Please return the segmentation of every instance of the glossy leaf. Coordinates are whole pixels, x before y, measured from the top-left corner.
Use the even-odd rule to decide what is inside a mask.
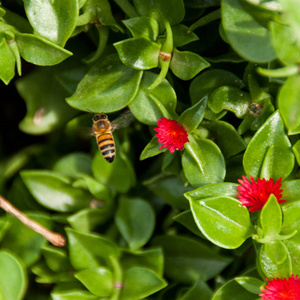
[[[272,36],[272,43],[277,54],[279,58],[283,63],[287,64],[293,64],[299,62],[300,57],[298,51],[300,44],[300,40],[297,35],[297,31],[287,25],[274,22],[270,22],[270,28]]]
[[[113,275],[108,269],[103,267],[98,267],[100,268],[95,268],[82,270],[74,275],[89,291],[98,296],[103,297],[108,297],[111,295],[113,288]]]
[[[237,53],[246,59],[253,62],[267,62],[277,58],[271,43],[271,35],[267,28],[263,26],[248,12],[238,0],[222,0],[222,23],[228,39],[231,45]],[[241,24],[248,24],[242,27]]]
[[[245,85],[242,80],[232,73],[228,71],[221,69],[212,69],[204,72],[197,76],[191,83],[189,91],[192,103],[194,104],[200,100],[204,95],[209,94],[217,88],[223,86],[232,86],[240,89],[244,87]]]
[[[24,298],[25,293],[27,286],[27,276],[26,269],[22,261],[14,254],[6,250],[0,250],[0,283],[1,299],[10,300],[20,300]]]
[[[98,300],[99,298],[100,297],[96,296],[85,290],[77,289],[73,289],[69,290],[55,291],[51,292],[51,296],[53,300]]]
[[[264,283],[260,280],[256,278],[250,277],[236,277],[235,280],[237,282],[248,291],[255,294],[260,294],[261,291],[260,288],[263,284]]]
[[[179,24],[172,27],[173,36],[173,40],[174,48],[180,47],[185,45],[191,42],[195,41],[199,39],[197,35],[193,32],[189,31],[189,28],[186,26],[182,24]]]
[[[186,177],[193,187],[199,187],[208,184],[220,182],[224,181],[225,173],[225,163],[224,158],[219,148],[212,141],[205,139],[199,139],[189,134],[189,142],[185,146],[186,149],[182,157],[182,164],[184,172]]]
[[[49,171],[41,170],[27,170],[22,171],[21,176],[25,184],[35,199],[42,205],[49,209],[50,209],[62,212],[68,212],[75,211],[81,208],[88,207],[91,200],[91,195],[86,191],[82,189],[73,188],[67,178],[63,176],[58,173]]]
[[[300,92],[300,75],[289,77],[281,89],[278,98],[278,102],[280,113],[287,127],[289,136],[300,133],[300,109],[298,103]]]
[[[201,200],[207,198],[220,196],[229,197],[234,197],[236,196],[238,192],[237,190],[238,184],[237,184],[225,182],[224,183],[220,183],[208,185],[199,188],[189,192],[185,193],[184,195],[188,200],[193,201]]]
[[[272,115],[256,133],[250,142],[245,152],[243,162],[244,168],[248,176],[259,177],[262,170],[266,155],[270,148],[273,147],[272,152],[269,152],[269,165],[271,169],[269,172],[270,176],[276,180],[280,177],[285,178],[290,174],[294,166],[294,155],[293,155],[290,142],[284,131],[284,126],[278,111]]]
[[[129,105],[130,109],[136,118],[141,122],[145,124],[154,126],[161,117],[173,118],[176,117],[175,108],[176,110],[177,101],[176,94],[173,88],[167,80],[163,80],[162,83],[153,89],[148,89],[152,82],[154,82],[158,75],[150,72],[146,72],[143,77],[138,91],[133,100]]]
[[[250,221],[249,213],[246,207],[241,204],[239,200],[223,196],[206,198],[204,200],[190,201],[191,210],[197,225],[201,231],[206,237],[208,239],[215,244],[223,248],[232,249],[239,247],[244,241],[254,233],[254,230]]]
[[[139,70],[146,70],[157,67],[158,63],[159,51],[161,46],[143,37],[138,38],[134,38],[128,39],[115,43],[114,44],[118,52],[120,58],[123,63],[129,67]]]
[[[90,110],[94,112],[109,112],[119,110],[123,108],[133,100],[137,93],[142,75],[141,71],[134,70],[122,64],[119,60],[116,55],[112,54],[97,62],[85,76],[79,84],[74,94],[70,97],[66,99],[70,106],[86,111]],[[94,89],[89,89],[92,83]]]
[[[197,54],[192,52],[186,51],[180,51],[174,48],[173,55],[170,65],[170,68],[174,74],[174,75],[183,80],[189,80],[196,76],[197,74],[206,68],[207,68],[211,65],[206,60]]]
[[[155,215],[153,209],[149,203],[144,200],[140,198],[132,198],[122,197],[119,201],[119,205],[115,215],[115,221],[117,226],[123,237],[127,242],[131,250],[136,250],[142,247],[150,238],[153,232],[155,224]]]
[[[248,113],[248,109],[250,105],[251,101],[250,95],[248,93],[244,92],[237,88],[228,86],[224,86],[216,89],[214,91],[209,97],[208,106],[213,112],[217,114],[221,112],[222,110],[226,109],[235,113],[238,118],[244,118]]]
[[[60,86],[53,76],[54,72],[48,69],[39,69],[16,81],[17,90],[24,99],[26,103],[27,109],[26,115],[19,125],[24,132],[37,135],[48,133],[63,125],[78,113],[65,103],[65,97],[69,96],[64,88]],[[45,93],[45,89],[47,89],[47,93]]]
[[[267,202],[264,206],[261,212],[260,217],[260,222],[263,230],[264,236],[273,235],[279,234],[281,230],[281,226],[282,220],[281,210],[276,197],[272,194]]]
[[[159,32],[159,28],[158,24],[155,19],[147,17],[134,17],[136,18],[132,18],[125,20],[122,21],[129,30],[134,38],[138,38],[143,37],[150,40],[150,41],[155,42],[157,38]]]
[[[285,181],[282,184],[282,199],[287,200],[287,203],[283,205],[286,206],[287,206],[296,202],[300,201],[300,180],[299,180],[295,179],[297,180]]]
[[[15,65],[16,61],[12,51],[10,49],[5,38],[2,35],[0,38],[0,52],[1,56],[0,65],[0,79],[6,84],[8,84],[15,74]]]
[[[68,58],[73,54],[69,51],[49,41],[44,38],[30,34],[22,33],[16,33],[16,39],[22,58],[28,62],[38,65],[43,66],[49,66],[57,64]]]
[[[78,0],[72,0],[64,2],[56,1],[55,2],[51,1],[25,0],[24,5],[26,14],[32,26],[37,33],[42,36],[61,46],[64,46],[66,42],[73,32],[75,28],[77,20],[78,12]]]
[[[69,250],[70,260],[72,265],[76,270],[80,270],[88,268],[96,268],[100,266],[100,262],[108,264],[110,256],[117,258],[120,254],[119,255],[119,250],[115,244],[109,240],[97,234],[85,233],[81,233],[72,229],[68,228],[67,232],[69,243]]]
[[[176,235],[178,236],[159,236],[154,239],[153,244],[163,248],[165,255],[165,272],[168,277],[178,282],[186,284],[194,284],[198,279],[207,280],[213,277],[226,267],[230,263],[231,259],[221,255],[203,243],[193,239]]]
[[[256,300],[258,299],[258,295],[248,291],[243,286],[239,284],[238,280],[232,279],[231,279],[223,285],[216,291],[211,300],[241,300],[239,299],[248,300]]]
[[[272,259],[273,257],[273,253],[271,257],[268,256],[268,253],[272,252],[271,248],[267,253],[264,246],[264,244],[261,248],[259,255],[259,262],[262,269],[264,273],[267,278],[288,278],[290,275],[292,270],[291,259],[290,255],[287,250],[288,249],[285,249],[286,259],[280,264],[274,263]],[[276,250],[277,249],[273,249],[273,251]]]
[[[159,148],[161,145],[162,144],[158,142],[158,140],[156,136],[154,136],[151,140],[146,146],[143,150],[140,156],[140,160],[143,160],[147,158],[152,157],[159,154],[164,152],[167,151],[167,148],[165,148],[159,149]]]
[[[209,286],[202,280],[198,280],[188,291],[181,299],[182,300],[191,300],[195,299],[210,300],[212,295],[212,292]]]
[[[167,0],[162,2],[158,0],[153,1],[150,5],[147,0],[134,0],[133,2],[138,12],[142,16],[146,16],[154,18],[158,21],[162,22],[161,18],[163,18],[169,21],[171,25],[173,25],[181,22],[184,16],[185,11],[184,8],[184,4],[182,0]]]
[[[135,300],[144,299],[148,296],[164,288],[167,284],[165,280],[157,275],[156,273],[149,269],[138,267],[134,267],[127,270],[124,274],[124,288],[123,288],[120,296],[120,300]]]
[[[232,125],[228,123],[223,121],[216,120],[211,122],[206,122],[201,125],[208,129],[212,134],[215,139],[216,144],[218,145],[226,159],[239,153],[245,149],[246,145],[244,141]]]
[[[197,103],[195,105],[184,111],[178,119],[178,123],[182,124],[186,130],[188,134],[194,131],[199,125],[202,121],[207,103],[207,97],[204,97]]]

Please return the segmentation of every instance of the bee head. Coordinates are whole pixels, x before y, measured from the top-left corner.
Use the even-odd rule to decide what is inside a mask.
[[[95,122],[101,119],[107,119],[107,115],[102,113],[98,114],[97,114],[93,117],[93,121]]]

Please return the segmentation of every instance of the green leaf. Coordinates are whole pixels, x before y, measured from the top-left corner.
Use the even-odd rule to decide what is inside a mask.
[[[150,41],[155,42],[159,33],[159,27],[157,22],[155,19],[147,17],[134,17],[136,18],[132,18],[125,20],[122,21],[129,30],[134,38],[138,38],[143,37],[150,40]]]
[[[220,196],[229,197],[234,197],[236,196],[238,192],[237,190],[238,184],[223,182],[225,183],[220,183],[208,185],[199,188],[189,192],[185,193],[184,195],[187,199],[191,201],[195,201],[207,198]]]
[[[112,294],[113,288],[113,275],[111,271],[110,272],[107,268],[101,267],[96,268],[86,269],[80,271],[80,272],[75,273],[74,277],[78,279],[89,291],[96,295],[100,297],[108,297]]]
[[[191,186],[186,186],[183,180],[179,177],[170,175],[160,174],[143,182],[143,186],[144,185],[157,196],[165,202],[171,206],[176,209],[188,209],[188,203],[184,197],[183,198],[183,193],[191,190]]]
[[[26,132],[26,133],[39,135],[48,133],[63,125],[78,113],[75,110],[69,107],[65,102],[65,98],[69,95],[66,91],[57,81],[54,75],[56,72],[52,69],[36,69],[35,71],[16,81],[17,90],[24,99],[26,103],[27,109],[26,115],[19,125],[22,131]],[[46,89],[48,93],[44,93]]]
[[[242,205],[240,201],[233,198],[222,196],[214,197],[197,200],[190,200],[190,206],[196,223],[198,227],[208,240],[220,247],[228,249],[234,249],[238,247],[249,237],[255,233],[250,221],[249,213],[246,207]]]
[[[30,34],[22,33],[16,33],[16,39],[20,52],[21,56],[28,62],[38,65],[43,66],[49,66],[57,64],[61,62],[73,54],[71,52],[41,37]]]
[[[267,28],[261,25],[244,7],[238,0],[222,0],[222,23],[226,34],[231,46],[232,46],[237,53],[246,59],[253,62],[267,62],[277,58],[271,43],[271,35]]]
[[[186,26],[182,24],[179,24],[172,27],[173,37],[173,42],[174,48],[180,47],[185,45],[189,43],[200,39],[198,37],[194,32],[189,31],[189,28]]]
[[[19,256],[25,264],[26,266],[30,266],[40,258],[41,251],[41,247],[47,243],[46,239],[42,236],[23,224],[16,218],[12,216],[8,215],[7,217],[10,225],[1,243],[2,247],[9,249],[14,249],[15,254]],[[47,228],[51,229],[53,224],[49,216],[43,213],[39,212],[40,213],[26,213],[26,215]]]
[[[197,299],[206,300],[210,300],[212,295],[212,292],[210,288],[206,282],[202,280],[198,280],[188,291],[180,300],[190,300]]]
[[[281,188],[282,190],[282,199],[286,200],[288,201],[284,204],[282,205],[287,206],[292,205],[296,202],[300,201],[300,180],[293,180],[289,181],[284,181]]]
[[[174,75],[183,80],[189,80],[196,76],[199,72],[210,66],[210,63],[208,62],[203,58],[197,54],[192,52],[186,51],[180,51],[174,48],[173,52],[173,56],[170,64],[170,68],[174,74]]]
[[[185,176],[193,187],[199,187],[208,184],[220,182],[224,181],[225,173],[225,161],[223,156],[219,148],[212,141],[205,139],[199,139],[195,136],[189,134],[189,142],[185,146],[185,150],[182,157],[182,164]]]
[[[53,271],[56,272],[68,271],[72,268],[71,267],[66,251],[57,247],[52,246],[48,245],[46,245],[42,247],[42,252],[48,267]]]
[[[263,285],[263,281],[259,280],[259,279],[251,277],[237,277],[233,279],[248,291],[254,294],[260,294],[261,291],[260,288]]]
[[[51,1],[25,0],[24,5],[26,14],[30,23],[36,32],[40,35],[61,46],[64,46],[66,42],[73,32],[75,28],[77,20],[78,14],[78,0],[60,1]]]
[[[24,299],[25,294],[27,287],[27,276],[26,269],[22,261],[16,255],[11,252],[4,250],[0,250],[0,289],[1,293],[0,298],[4,300],[19,300]]]
[[[91,167],[92,161],[91,157],[87,154],[82,152],[73,152],[62,157],[54,164],[53,169],[55,171],[66,175],[71,177],[79,173],[85,173],[91,175],[92,175],[92,172]]]
[[[54,300],[97,300],[100,298],[96,296],[85,290],[77,289],[72,289],[70,290],[61,290],[63,291],[56,290],[51,292],[51,298]]]
[[[226,109],[233,112],[239,118],[244,118],[248,114],[248,110],[251,102],[251,98],[249,93],[244,92],[239,89],[235,87],[227,86],[223,86],[214,90],[214,92],[209,96],[208,106],[215,114],[219,114],[222,110]]]
[[[136,300],[143,299],[162,289],[167,286],[167,282],[150,269],[143,268],[139,267],[134,267],[127,270],[124,274],[124,287],[121,292],[120,300]]]
[[[25,184],[31,193],[38,203],[49,209],[62,212],[68,212],[75,211],[81,208],[88,207],[90,203],[91,199],[91,195],[86,191],[82,189],[77,188],[73,188],[67,178],[63,176],[58,173],[44,170],[24,170],[21,172],[21,176]]]
[[[214,138],[215,143],[219,146],[225,158],[226,159],[235,155],[245,150],[246,146],[244,141],[233,126],[227,122],[215,120],[210,122],[203,122],[201,125],[209,130],[212,134]]]
[[[268,157],[270,167],[269,176],[276,180],[280,177],[284,179],[292,172],[294,165],[294,156],[291,148],[291,144],[285,133],[284,126],[278,111],[277,111],[268,119],[262,127],[258,130],[249,143],[244,155],[243,164],[245,171],[248,176],[259,177],[261,173],[265,159],[270,147],[273,147],[272,152],[269,152],[270,157]]]
[[[292,273],[297,274],[299,273],[300,269],[299,253],[300,237],[299,225],[300,223],[300,202],[294,202],[283,207],[283,221],[281,235],[289,235],[292,231],[297,232],[292,237],[283,241],[283,242],[292,258],[291,260],[292,268]]]
[[[266,251],[265,244],[261,247],[259,255],[259,262],[262,269],[262,270],[267,278],[288,278],[292,272],[292,268],[291,259],[289,252],[285,249],[286,258],[282,263],[278,264],[273,262],[275,260],[270,245],[268,251]],[[271,258],[267,255],[271,253]],[[276,252],[276,245],[274,250],[273,248],[273,252],[275,250]]]
[[[123,63],[129,67],[139,70],[146,70],[157,67],[158,63],[159,51],[161,46],[143,37],[138,38],[132,38],[120,41],[114,44],[118,52],[120,58]]]
[[[15,65],[16,61],[13,53],[8,45],[6,40],[5,38],[0,36],[0,53],[1,57],[0,62],[0,79],[7,85],[14,76],[15,74]]]
[[[109,258],[110,256],[118,258],[120,254],[119,250],[115,244],[109,240],[97,234],[85,233],[81,233],[70,228],[67,228],[66,231],[68,236],[69,244],[69,255],[72,266],[77,270],[80,270],[90,268],[96,268],[104,264],[104,266],[108,265],[110,260]]]
[[[182,0],[164,0],[166,1],[154,0],[150,4],[148,0],[134,0],[133,3],[138,12],[142,16],[147,16],[155,19],[162,24],[162,19],[166,19],[172,26],[179,23],[184,19],[185,11],[184,4]]]
[[[263,245],[266,256],[270,259],[271,263],[275,265],[279,265],[283,263],[286,260],[288,251],[286,247],[283,243],[282,241],[273,241],[275,242],[267,243],[266,243]]]
[[[155,224],[155,216],[154,211],[152,207],[149,203],[144,200],[140,198],[128,198],[123,196],[119,199],[119,203],[118,208],[115,215],[115,221],[117,226],[123,237],[129,245],[130,250],[136,250],[140,248],[146,244],[150,238],[153,232]]]
[[[129,105],[130,109],[136,118],[141,122],[145,124],[154,126],[161,117],[174,118],[177,116],[175,112],[177,101],[175,90],[173,88],[167,80],[163,80],[162,83],[153,89],[147,88],[154,82],[158,75],[148,71],[144,75],[142,80],[138,91],[133,100]]]
[[[260,217],[260,221],[263,231],[264,236],[272,236],[280,233],[281,229],[282,219],[282,215],[280,207],[276,197],[275,197],[272,193],[267,202],[264,206],[261,211]]]
[[[164,265],[164,256],[163,252],[161,248],[149,248],[145,250],[129,251],[123,250],[122,255],[121,262],[123,270],[129,269],[134,266],[143,267],[149,269],[150,269],[161,276],[163,275]]]
[[[116,191],[124,193],[128,191],[135,183],[135,174],[131,163],[122,151],[120,146],[116,148],[116,156],[114,162],[111,164],[105,160],[100,152],[97,152],[93,160],[92,165],[93,174],[98,181],[105,186],[110,187],[114,191]]]
[[[162,144],[158,142],[158,140],[156,136],[154,136],[151,140],[146,146],[143,150],[140,156],[140,160],[143,160],[148,158],[151,157],[155,156],[168,150],[166,149],[168,148],[164,148],[160,149],[159,148]]]
[[[142,72],[129,68],[120,62],[116,54],[112,54],[98,61],[90,70],[80,82],[74,94],[70,97],[66,99],[69,105],[78,109],[86,111],[90,110],[94,112],[110,112],[122,109],[132,101],[138,91],[140,82],[142,77]],[[93,89],[90,88],[92,83]]]
[[[240,299],[247,300],[256,300],[258,299],[258,295],[251,292],[250,292],[239,283],[238,279],[231,279],[219,288],[217,290],[214,294],[211,300],[242,300]],[[262,286],[263,282],[261,282]]]
[[[282,87],[279,93],[278,100],[279,110],[281,115],[288,130],[289,135],[300,134],[300,114],[299,101],[298,103],[300,92],[300,75],[296,75],[288,78],[284,85]]]
[[[212,248],[203,243],[198,240],[181,236],[166,236],[157,236],[153,241],[153,245],[162,247],[165,255],[165,273],[167,277],[177,282],[185,284],[192,284],[201,279],[205,281],[211,279],[224,269],[231,261],[231,259],[219,254]]]
[[[208,98],[209,97],[205,96],[197,103],[191,107],[185,110],[178,119],[178,122],[183,125],[186,130],[188,134],[193,132],[199,125],[202,121],[206,107]]]
[[[300,54],[299,56],[298,50],[300,46],[300,40],[297,31],[290,26],[286,24],[282,24],[271,21],[269,24],[272,36],[272,43],[275,50],[278,55],[278,57],[284,64],[288,65],[298,63],[300,59]]]

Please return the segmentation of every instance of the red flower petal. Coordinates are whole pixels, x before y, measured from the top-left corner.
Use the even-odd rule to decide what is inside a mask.
[[[270,280],[266,279],[268,283],[264,289],[262,289],[262,294],[258,295],[262,297],[262,300],[300,300],[300,278],[298,278],[298,275],[294,276],[293,274],[287,279],[280,279],[278,278]]]
[[[278,203],[287,202],[281,199],[282,195],[281,184],[281,177],[274,184],[274,180],[272,178],[268,180],[258,178],[256,182],[252,176],[250,176],[250,181],[244,176],[242,176],[243,180],[237,180],[240,184],[237,189],[239,193],[237,196],[241,202],[244,206],[249,207],[249,211],[253,212],[257,210],[261,210],[272,193],[277,199]]]
[[[187,133],[183,126],[177,122],[178,121],[168,119],[164,117],[159,120],[158,119],[157,125],[158,127],[153,129],[158,133],[154,135],[158,138],[158,142],[163,144],[162,145],[159,149],[166,148],[168,148],[172,154],[175,150],[180,150],[184,148],[184,144],[188,142],[189,142]]]

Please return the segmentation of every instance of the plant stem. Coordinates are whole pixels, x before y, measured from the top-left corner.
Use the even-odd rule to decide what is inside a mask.
[[[53,232],[49,230],[40,224],[26,216],[25,214],[20,211],[9,202],[2,196],[0,194],[0,207],[7,212],[12,215],[19,219],[23,224],[32,229],[43,236],[50,242],[55,246],[59,246],[60,247],[65,245],[65,239],[61,234]]]
[[[122,269],[119,262],[115,257],[111,256],[109,256],[109,257],[112,267],[114,275],[114,290],[112,295],[110,299],[113,300],[118,300],[122,289],[123,287],[123,274]]]
[[[198,28],[199,27],[203,26],[207,24],[211,23],[211,22],[221,18],[221,9],[218,9],[214,11],[201,18],[190,26],[189,28],[189,32],[191,32]]]
[[[131,4],[128,0],[114,0],[118,5],[125,13],[129,18],[138,17],[138,13],[137,13],[135,8]]]

